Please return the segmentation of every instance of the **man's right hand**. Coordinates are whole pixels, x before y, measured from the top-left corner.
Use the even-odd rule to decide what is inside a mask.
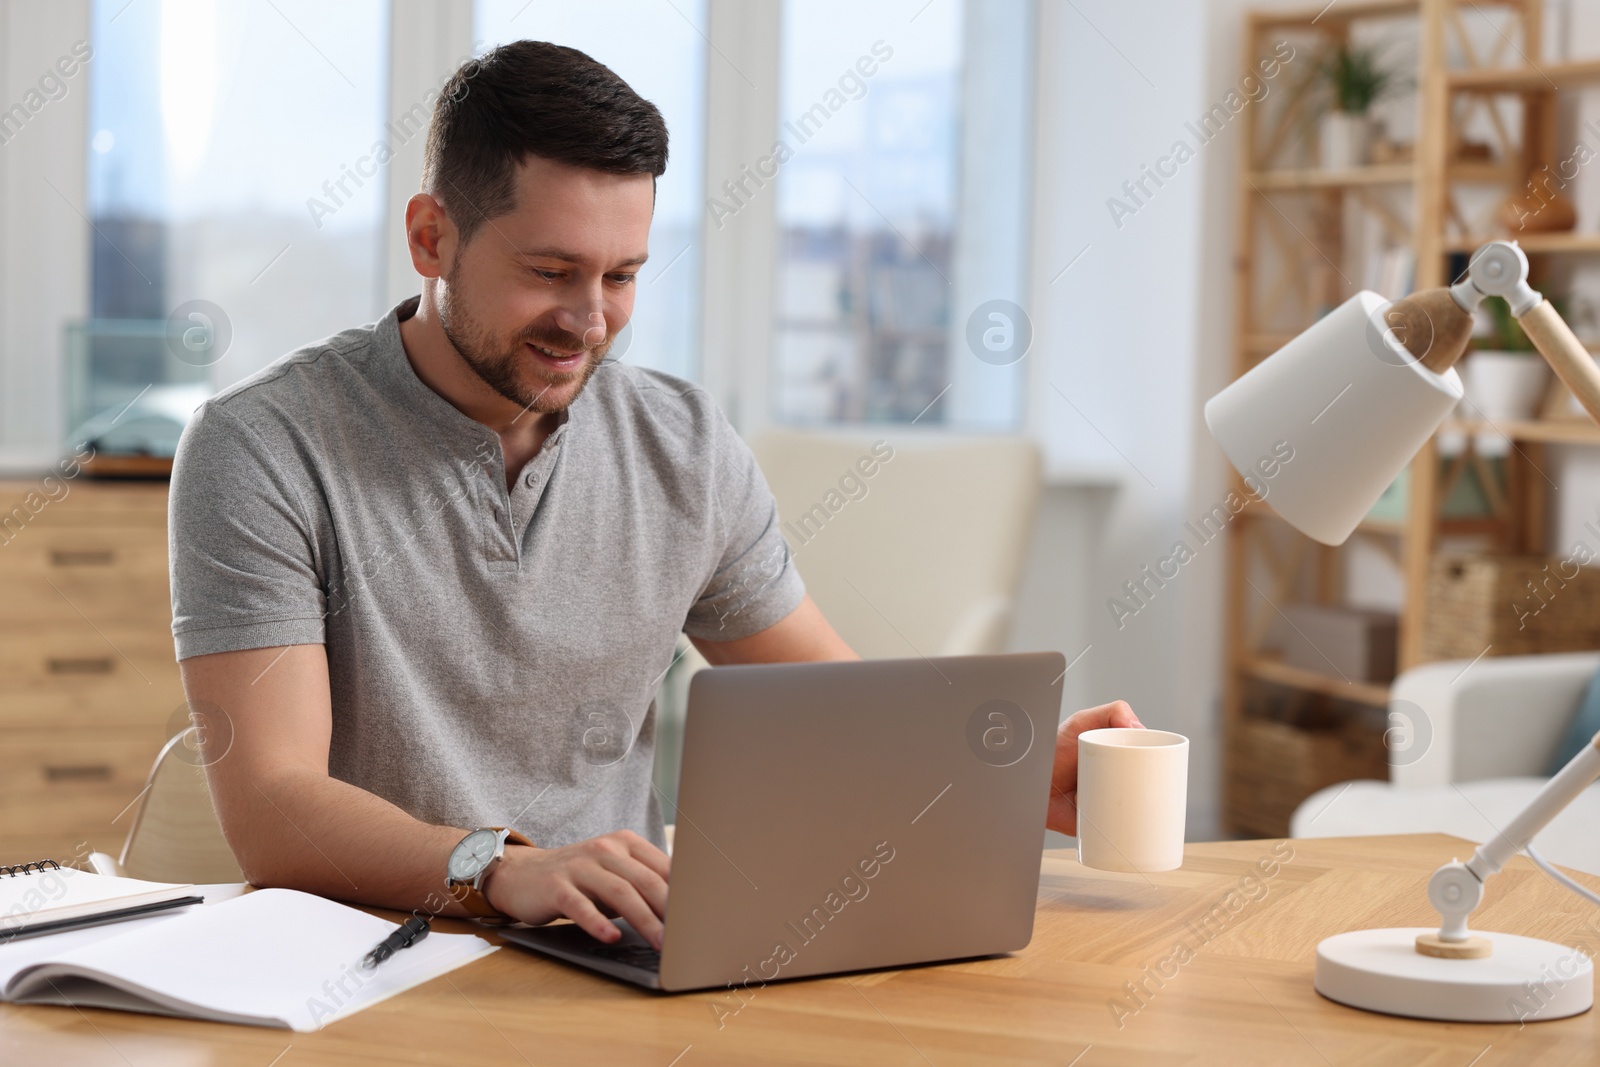
[[[483,890],[491,905],[505,914],[535,926],[563,917],[569,918],[594,937],[609,944],[621,938],[621,931],[609,918],[624,917],[654,948],[661,949],[667,899],[670,859],[664,852],[632,831],[621,830],[554,849],[508,845],[502,859],[489,874]]]

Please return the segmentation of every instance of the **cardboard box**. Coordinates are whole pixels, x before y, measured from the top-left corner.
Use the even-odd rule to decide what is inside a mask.
[[[1274,643],[1282,650],[1285,664],[1331,677],[1357,682],[1384,684],[1393,682],[1397,667],[1398,617],[1393,613],[1341,606],[1300,603],[1285,606],[1274,630]]]

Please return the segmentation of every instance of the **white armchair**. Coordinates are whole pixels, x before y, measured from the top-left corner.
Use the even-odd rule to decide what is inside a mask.
[[[837,631],[864,658],[978,654],[1003,652],[1042,486],[1039,448],[1025,439],[1004,436],[930,437],[886,428],[885,441],[875,446],[876,435],[771,430],[751,445],[774,496],[798,568],[812,596]],[[875,472],[864,478],[860,464]]]
[[[1389,717],[1392,740],[1389,782],[1357,781],[1327,787],[1303,801],[1291,818],[1291,837],[1328,837],[1440,831],[1482,843],[1520,811],[1546,781],[1545,770],[1600,663],[1600,652],[1507,657],[1433,663],[1404,672],[1391,691]],[[1591,786],[1536,838],[1540,852],[1553,863],[1600,875],[1600,786]]]

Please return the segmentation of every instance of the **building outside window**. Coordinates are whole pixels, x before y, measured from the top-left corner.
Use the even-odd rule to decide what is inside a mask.
[[[1019,370],[1002,359],[978,359],[969,349],[967,320],[985,298],[970,286],[975,268],[994,282],[987,260],[1010,258],[1001,296],[1020,290],[1021,226],[1004,233],[981,233],[962,201],[964,172],[973,152],[986,152],[987,174],[1005,176],[994,193],[1004,197],[1027,163],[1019,141],[993,155],[984,126],[1011,124],[1026,114],[1026,4],[1002,4],[983,12],[954,0],[863,5],[849,0],[788,0],[783,7],[778,141],[789,153],[776,174],[778,242],[771,402],[776,421],[794,424],[906,423],[1009,430],[1020,420]],[[1006,76],[995,64],[1012,66],[1007,113],[979,118],[970,111],[976,94]]]
[[[264,5],[203,0],[95,0],[90,19],[94,47],[88,121],[88,215],[93,228],[89,319],[68,329],[67,431],[73,440],[109,434],[102,444],[113,450],[171,451],[184,418],[205,395],[249,375],[294,348],[383,314],[381,277],[384,228],[384,176],[372,149],[382,139],[387,90],[387,2],[360,0],[332,4],[287,0]]]

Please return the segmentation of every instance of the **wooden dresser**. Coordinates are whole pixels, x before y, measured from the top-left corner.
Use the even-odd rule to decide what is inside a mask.
[[[186,726],[186,710],[171,638],[166,535],[167,484],[96,482],[81,477],[50,483],[56,499],[50,500],[39,480],[0,480],[0,775],[0,864],[49,857],[65,863],[92,849],[118,855],[153,760],[169,733]]]

